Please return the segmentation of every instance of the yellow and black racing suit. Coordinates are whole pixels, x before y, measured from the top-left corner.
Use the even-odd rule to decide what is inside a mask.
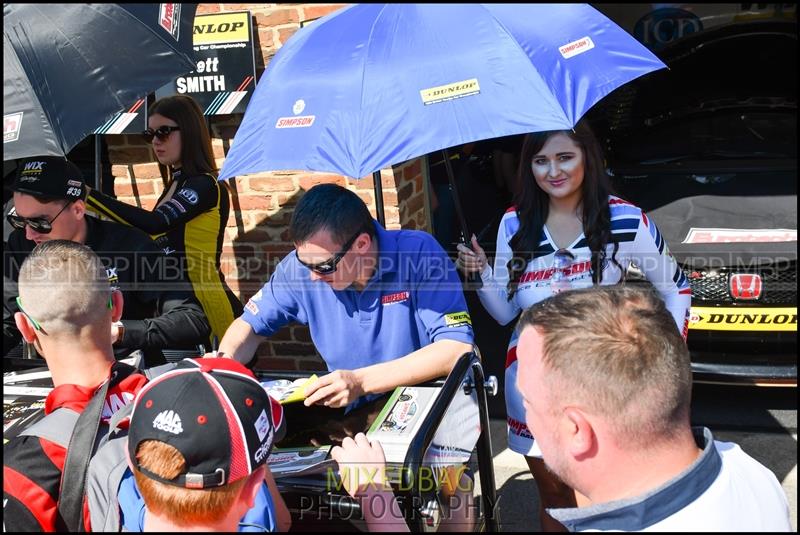
[[[220,341],[228,327],[243,311],[241,303],[225,283],[220,267],[220,258],[230,206],[227,189],[213,176],[206,174],[183,176],[182,170],[174,170],[172,179],[159,199],[154,210],[150,211],[126,204],[94,190],[90,192],[87,201],[89,208],[118,222],[136,227],[148,233],[168,256],[177,256],[196,297],[201,304],[211,325],[212,333]]]

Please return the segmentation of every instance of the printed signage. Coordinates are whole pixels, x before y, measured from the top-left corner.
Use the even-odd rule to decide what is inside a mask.
[[[255,87],[255,65],[252,32],[252,21],[249,11],[206,15],[197,15],[194,20],[193,29],[193,42],[197,60],[196,69],[157,90],[156,99],[180,93],[191,96],[198,102],[205,115],[220,115],[244,112]]]
[[[117,113],[113,116],[105,123],[98,127],[93,134],[139,134],[147,128],[147,98],[142,98],[126,109]]]

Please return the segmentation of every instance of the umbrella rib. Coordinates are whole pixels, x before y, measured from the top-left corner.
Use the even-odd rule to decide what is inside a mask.
[[[37,55],[33,52],[33,46],[24,26],[18,23],[12,26],[14,37],[19,46],[14,46],[11,38],[4,30],[4,36],[9,42],[19,61],[20,59],[20,53],[24,54],[27,63],[35,70],[34,74],[36,83],[31,80],[31,74],[27,72],[21,60],[20,65],[22,73],[28,77],[28,83],[32,90],[34,95],[39,99],[39,106],[47,121],[53,130],[54,138],[57,143],[64,153],[68,152],[63,145],[61,138],[62,131],[61,124],[46,106],[40,104],[48,99],[52,99],[52,92],[46,78],[42,74],[43,69],[39,63]],[[54,132],[57,127],[60,132]]]
[[[369,58],[369,48],[372,41],[372,36],[379,20],[389,5],[384,3],[379,12],[375,18],[371,27],[366,43],[364,58],[364,65],[362,68],[361,93],[359,103],[362,110],[364,105],[366,70],[366,65]],[[359,149],[363,148],[363,145],[362,134],[363,136],[361,115],[359,115],[358,134],[358,147]],[[360,176],[352,178],[361,178],[363,171],[362,167],[363,161],[360,161],[353,167],[358,169]],[[363,155],[363,151],[359,150],[358,153]]]

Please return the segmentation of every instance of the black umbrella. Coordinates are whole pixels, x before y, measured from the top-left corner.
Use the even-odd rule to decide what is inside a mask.
[[[4,4],[3,13],[4,36],[4,160],[43,155],[63,155],[117,112],[174,78],[196,68],[192,32],[197,4]]]

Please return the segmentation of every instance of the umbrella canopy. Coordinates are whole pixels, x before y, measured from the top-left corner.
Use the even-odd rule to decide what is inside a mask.
[[[521,133],[572,128],[589,108],[617,87],[665,65],[636,40],[602,14],[586,4],[363,4],[350,6],[300,29],[276,54],[256,88],[220,174],[220,179],[260,171],[288,169],[334,172],[357,179],[385,167],[437,150],[473,141]]]
[[[196,4],[3,4],[4,42],[4,160],[43,155],[63,155],[117,112],[174,78],[195,68],[192,33]]]

